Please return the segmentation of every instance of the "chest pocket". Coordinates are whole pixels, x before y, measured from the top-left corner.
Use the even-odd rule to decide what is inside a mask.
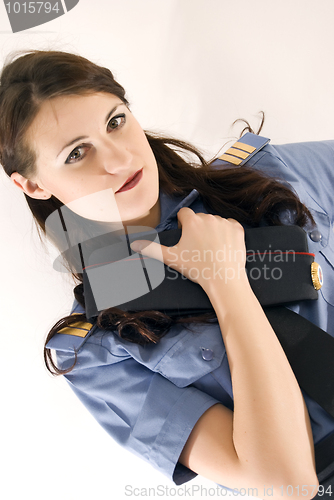
[[[300,199],[312,212],[318,229],[322,236],[321,242],[315,243],[308,239],[309,251],[316,254],[315,260],[322,266],[324,277],[324,282],[320,292],[328,304],[334,305],[334,288],[333,283],[334,261],[334,238],[333,227],[329,216],[324,207],[321,206],[321,193],[319,193],[319,200],[314,199],[308,191],[306,186],[301,183],[295,173],[287,166],[283,167],[285,164],[277,155],[276,151],[270,146],[265,146],[265,148],[251,158],[247,163],[248,166],[261,171],[273,177],[282,178],[291,185],[296,192]]]
[[[218,324],[211,324],[193,325],[192,323],[191,328],[183,338],[172,346],[155,367],[153,370],[159,373],[180,388],[188,386],[219,367],[226,355],[226,351]]]

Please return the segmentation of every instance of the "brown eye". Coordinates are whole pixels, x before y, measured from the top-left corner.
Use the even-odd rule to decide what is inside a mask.
[[[70,153],[65,162],[66,164],[75,163],[78,161],[82,160],[85,156],[88,149],[88,146],[78,146]]]
[[[121,127],[125,124],[126,119],[125,114],[120,114],[110,119],[110,120],[108,123],[108,128],[112,130],[114,130]]]

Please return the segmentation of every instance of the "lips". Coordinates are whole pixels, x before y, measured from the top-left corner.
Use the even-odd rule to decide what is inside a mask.
[[[120,189],[115,192],[117,193],[124,192],[131,189],[137,185],[140,181],[142,177],[143,173],[143,169],[140,169],[128,178],[124,184],[122,185]]]

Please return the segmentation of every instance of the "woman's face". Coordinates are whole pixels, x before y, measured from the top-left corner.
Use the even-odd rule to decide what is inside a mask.
[[[30,180],[30,185],[38,186],[30,196],[44,199],[53,195],[66,205],[83,197],[109,189],[114,196],[122,222],[131,221],[135,224],[144,223],[152,226],[158,224],[160,215],[158,197],[159,192],[157,164],[154,155],[142,129],[125,104],[115,95],[104,93],[96,93],[83,96],[61,96],[45,102],[29,129],[26,137],[36,153],[36,173]]]

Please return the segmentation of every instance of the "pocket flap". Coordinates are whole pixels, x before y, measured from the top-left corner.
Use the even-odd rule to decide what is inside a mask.
[[[178,387],[184,387],[189,385],[219,367],[224,359],[226,352],[222,337],[218,323],[211,324],[192,324],[187,335],[174,345],[155,367],[155,371],[171,381]]]

